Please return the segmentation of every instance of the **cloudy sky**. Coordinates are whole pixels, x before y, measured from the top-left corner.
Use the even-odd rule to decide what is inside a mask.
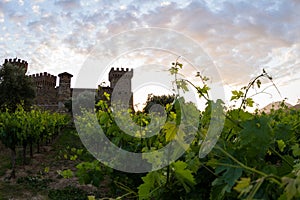
[[[209,57],[216,67],[225,86],[227,98],[229,98],[230,90],[238,89],[252,78],[261,73],[263,68],[270,74],[281,92],[281,96],[271,87],[265,91],[273,95],[262,94],[257,97],[257,103],[263,106],[269,103],[286,97],[290,103],[295,104],[300,96],[300,66],[300,0],[255,0],[251,1],[243,0],[200,0],[162,1],[154,0],[150,1],[134,0],[47,0],[1,0],[0,5],[0,60],[17,57],[29,61],[29,74],[46,71],[54,75],[66,71],[76,76],[96,45],[117,34],[139,28],[156,27],[174,31],[194,41],[202,48],[204,53]],[[141,50],[137,53],[129,53],[123,56],[123,61],[114,61],[113,66],[118,67],[137,67],[133,64],[146,66],[155,60],[162,66],[169,66],[176,56],[149,51]],[[178,48],[189,49],[185,44],[178,41],[172,41],[173,44],[178,42]],[[152,40],[159,41],[159,34],[155,34]],[[193,72],[186,69],[185,72],[191,76]],[[130,58],[131,62],[127,62],[125,58]],[[163,49],[168,51],[168,44]],[[201,72],[205,73],[205,66]],[[118,49],[118,45],[112,48]],[[133,40],[132,44],[137,41]]]

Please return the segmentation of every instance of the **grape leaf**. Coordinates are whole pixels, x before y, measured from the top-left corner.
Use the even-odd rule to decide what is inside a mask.
[[[299,144],[296,144],[292,146],[293,154],[295,157],[300,156],[300,151]]]
[[[284,141],[282,140],[278,140],[276,141],[278,146],[278,147],[281,152],[283,152],[285,147],[286,147],[286,145]]]
[[[168,142],[174,139],[176,135],[177,131],[177,127],[175,123],[169,122],[167,122],[164,126],[164,128],[163,128],[166,135],[165,136],[167,142]]]
[[[233,92],[232,90],[232,96],[230,100],[230,101],[239,99],[245,94],[241,91],[234,90]]]
[[[193,175],[191,170],[187,169],[187,163],[186,163],[182,161],[177,161],[171,165],[174,167],[175,176],[177,179],[183,186],[186,192],[190,192],[190,187],[194,186],[196,183]]]
[[[138,191],[139,199],[150,199],[151,195],[151,190],[152,192],[154,188],[159,187],[164,184],[165,184],[166,180],[162,175],[162,174],[156,171],[151,171],[153,172],[149,172],[145,177],[142,177],[142,180],[145,182],[138,187]]]
[[[239,197],[240,195],[241,197],[241,195],[249,193],[253,186],[254,185],[249,184],[251,183],[251,179],[250,178],[246,178],[242,177],[238,182],[237,180],[237,184],[233,189],[240,193]]]
[[[292,126],[288,124],[284,123],[279,123],[279,125],[278,123],[274,129],[274,135],[277,140],[283,140],[285,143],[290,140],[293,135],[293,133]]]
[[[215,171],[216,171],[217,174],[221,174],[223,172],[222,176],[216,179],[219,179],[226,183],[229,187],[229,191],[227,192],[230,192],[230,188],[232,188],[237,180],[239,179],[242,174],[243,170],[244,169],[238,168],[236,168],[224,166],[218,166]]]
[[[287,200],[290,200],[294,198],[295,197],[300,197],[300,177],[298,177],[295,179],[287,177],[283,177],[282,180],[283,184],[286,185],[285,189]]]
[[[273,139],[273,132],[269,125],[269,123],[270,119],[266,117],[263,117],[259,118],[255,118],[252,120],[248,120],[241,125],[245,128],[240,132],[239,140],[240,144],[240,150],[247,152],[246,157],[250,158],[254,158],[260,156],[260,157],[264,157]]]

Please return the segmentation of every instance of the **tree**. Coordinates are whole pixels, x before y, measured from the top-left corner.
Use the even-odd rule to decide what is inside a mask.
[[[32,81],[29,77],[25,75],[25,69],[17,65],[10,63],[4,63],[0,69],[0,109],[3,110],[7,108],[12,112],[13,112],[17,109],[17,105],[23,103],[25,108],[29,108],[32,104],[35,93]]]
[[[164,107],[168,104],[172,104],[174,101],[174,97],[175,99],[174,95],[167,95],[157,96],[153,94],[149,94],[146,102],[146,106],[144,107],[143,112],[148,113],[149,113],[150,110],[153,105],[160,105]],[[155,108],[152,108],[152,111],[156,111]]]

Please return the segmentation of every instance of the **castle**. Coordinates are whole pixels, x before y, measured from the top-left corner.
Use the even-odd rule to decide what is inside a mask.
[[[71,80],[74,75],[65,72],[58,74],[59,83],[56,87],[57,77],[46,72],[43,73],[28,75],[32,80],[34,84],[36,96],[34,100],[34,105],[46,110],[55,111],[65,111],[65,103],[70,100],[71,100],[72,96]],[[130,107],[133,108],[133,96],[131,86],[131,81],[133,74],[133,70],[126,69],[122,68],[112,68],[109,73],[109,77],[110,85],[106,87],[98,86],[97,95],[97,99],[104,99],[104,93],[113,94],[114,89],[118,84],[117,94],[117,98],[124,99],[130,97],[129,104]],[[25,69],[25,73],[27,73],[28,65],[26,61],[19,59],[15,58],[13,59],[5,59],[4,64],[9,63],[21,67]]]

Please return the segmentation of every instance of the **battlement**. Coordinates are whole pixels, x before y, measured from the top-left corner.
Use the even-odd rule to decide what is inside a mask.
[[[57,77],[46,72],[42,73],[38,73],[27,76],[31,78],[32,78],[34,83],[37,85],[42,86],[42,85],[50,87],[55,87],[56,85],[56,81]]]
[[[128,70],[129,72],[129,68],[112,68],[111,71],[116,72],[128,72]],[[133,69],[130,70],[131,72]]]
[[[43,73],[38,73],[30,75],[28,76],[31,77],[35,78],[44,77],[53,77],[51,78],[55,77],[57,77],[46,72]]]
[[[32,80],[33,85],[35,89],[36,96],[34,100],[34,104],[44,109],[48,109],[54,111],[62,111],[66,110],[66,109],[64,104],[69,100],[70,100],[73,94],[72,93],[71,82],[73,75],[67,72],[61,73],[55,76],[47,72],[42,72],[44,73],[40,73],[25,75]],[[125,68],[111,68],[109,75],[110,86],[104,87],[98,86],[97,98],[100,99],[107,100],[104,94],[105,92],[112,95],[114,89],[118,89],[118,94],[120,98],[126,101],[130,98],[129,104],[133,109],[133,98],[131,88],[131,80],[133,76],[133,69]],[[24,60],[15,58],[13,59],[5,59],[4,64],[10,63],[21,68],[26,70],[25,73],[27,72],[28,67],[28,63]],[[56,86],[57,80],[58,78],[59,80],[58,86]],[[120,87],[116,88],[117,82]],[[130,97],[127,96],[130,95]]]
[[[125,77],[131,79],[133,76],[133,69],[128,70],[130,69],[128,68],[111,68],[110,72],[109,73],[109,80],[111,83],[114,79],[118,79],[117,80],[123,76],[123,75],[127,76]]]
[[[28,64],[27,61],[15,58],[13,59],[5,59],[5,60],[4,64],[9,63],[14,64],[12,65],[16,65],[25,69],[25,73],[26,73],[28,68]]]

